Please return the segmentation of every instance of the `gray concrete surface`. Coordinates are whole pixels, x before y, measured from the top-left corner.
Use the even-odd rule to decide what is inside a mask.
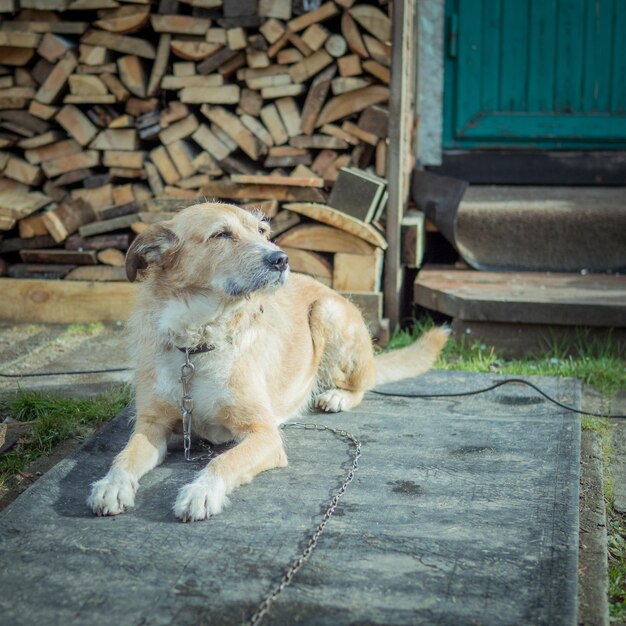
[[[369,395],[357,411],[310,419],[352,430],[364,443],[360,469],[313,556],[275,605],[267,624],[438,624],[443,625],[576,624],[576,578],[578,539],[579,419],[554,407],[525,388],[507,387],[479,396],[430,401]],[[290,467],[266,473],[233,494],[230,508],[208,522],[183,525],[170,512],[178,488],[193,477],[194,469],[173,451],[163,465],[142,480],[135,510],[116,518],[93,518],[83,503],[90,482],[100,477],[128,435],[128,421],[121,416],[42,478],[0,515],[0,613],[9,624],[236,624],[249,618],[260,599],[279,579],[285,566],[300,552],[350,463],[347,445],[326,433],[286,431]],[[433,371],[422,378],[389,386],[395,391],[428,392],[484,387],[497,376]],[[543,389],[569,405],[579,403],[579,384],[567,379],[538,379]]]

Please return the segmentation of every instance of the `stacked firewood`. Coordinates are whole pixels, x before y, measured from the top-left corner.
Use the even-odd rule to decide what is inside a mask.
[[[343,291],[379,291],[384,241],[378,225],[386,202],[385,186],[391,39],[390,6],[385,2],[328,1],[306,12],[297,0],[162,0],[156,4],[111,0],[0,0],[0,173],[0,275],[95,280],[123,280],[124,253],[136,233],[196,200],[222,199],[260,208],[273,218],[273,230],[279,244],[289,252],[292,267]]]

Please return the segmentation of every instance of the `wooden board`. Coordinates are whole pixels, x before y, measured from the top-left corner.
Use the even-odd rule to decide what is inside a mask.
[[[626,276],[565,274],[551,273],[483,272],[455,270],[437,270],[421,269],[414,285],[414,298],[416,303],[425,307],[465,321],[485,321],[515,323],[626,327]]]
[[[3,296],[0,303],[0,319],[27,322],[62,323],[86,323],[98,321],[111,322],[128,319],[133,308],[136,288],[133,284],[117,283],[113,284],[105,283],[71,282],[25,279],[2,279],[0,283]]]
[[[323,201],[324,196],[318,189],[312,188],[284,187],[268,185],[241,185],[225,181],[212,181],[211,183],[202,187],[201,193],[208,197],[224,198],[231,199],[275,199],[280,201],[303,202],[319,202]]]
[[[387,249],[387,243],[385,239],[375,228],[356,219],[333,208],[323,204],[305,203],[290,203],[283,206],[283,208],[297,213],[326,224],[333,226],[362,239],[383,250]]]

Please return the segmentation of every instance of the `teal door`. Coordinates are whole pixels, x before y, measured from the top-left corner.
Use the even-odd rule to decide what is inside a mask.
[[[626,0],[446,0],[446,31],[444,117],[444,148],[626,149]]]

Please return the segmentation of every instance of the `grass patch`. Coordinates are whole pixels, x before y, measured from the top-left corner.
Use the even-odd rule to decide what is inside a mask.
[[[608,535],[609,573],[609,605],[610,621],[614,623],[626,623],[626,517],[609,510],[608,515],[608,525],[607,529]]]
[[[130,386],[116,388],[90,399],[73,398],[47,393],[21,390],[13,397],[4,402],[3,413],[23,422],[32,422],[32,431],[18,442],[13,450],[0,456],[0,487],[9,476],[22,470],[39,457],[50,453],[56,445],[69,438],[84,438],[93,432],[94,428],[118,414],[131,400]]]

